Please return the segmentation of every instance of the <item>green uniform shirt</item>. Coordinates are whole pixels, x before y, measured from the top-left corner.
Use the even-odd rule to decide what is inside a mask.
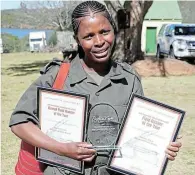
[[[143,95],[142,85],[139,77],[132,67],[125,63],[118,63],[111,61],[111,67],[109,72],[103,79],[99,86],[84,70],[81,63],[80,59],[77,57],[72,60],[68,76],[64,85],[65,90],[79,93],[88,94],[90,95],[89,104],[89,109],[91,115],[89,115],[88,132],[88,142],[97,143],[101,143],[102,132],[97,131],[92,133],[93,128],[93,124],[89,118],[99,115],[99,113],[114,116],[111,121],[115,130],[107,133],[110,137],[102,142],[106,143],[110,143],[118,132],[121,123],[130,97],[132,93],[136,93],[140,95]],[[37,117],[37,104],[36,106],[37,98],[37,86],[39,86],[51,88],[53,84],[58,71],[60,65],[60,61],[53,61],[47,65],[42,71],[42,75],[31,85],[23,95],[19,101],[11,117],[9,126],[12,126],[17,124],[26,122],[31,121],[38,125],[40,120]],[[85,171],[85,175],[94,174],[104,175],[113,174],[118,174],[110,171],[105,168],[107,163],[110,152],[104,152],[99,154],[94,161],[89,164],[86,164]],[[77,174],[75,173],[69,172],[59,168],[48,166],[43,174],[49,175],[54,174],[58,175],[65,174]],[[98,137],[96,138],[94,137],[94,133]],[[108,128],[110,125],[108,123]]]

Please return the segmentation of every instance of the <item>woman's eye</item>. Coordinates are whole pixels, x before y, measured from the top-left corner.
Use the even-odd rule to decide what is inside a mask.
[[[110,31],[108,29],[107,31],[103,31],[101,32],[103,35],[107,35]]]
[[[93,36],[92,35],[88,35],[83,38],[87,40],[93,39],[92,38]]]

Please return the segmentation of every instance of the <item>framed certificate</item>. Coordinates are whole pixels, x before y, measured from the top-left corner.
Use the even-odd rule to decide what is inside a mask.
[[[86,128],[85,123],[87,112],[88,105],[88,101],[89,95],[78,94],[62,91],[45,88],[41,87],[38,87],[37,94],[38,96],[37,101],[38,117],[40,121],[40,127],[41,131],[50,137],[58,141],[63,143],[72,142],[81,142],[85,141],[85,136]],[[63,156],[58,155],[52,152],[40,148],[36,148],[36,156],[37,160],[47,164],[58,166],[65,169],[72,171],[77,172],[82,174],[84,170],[83,166],[84,166],[83,162],[79,161]]]
[[[160,175],[164,173],[167,164],[167,160],[166,156],[165,151],[167,147],[171,141],[175,141],[184,116],[185,112],[181,110],[138,95],[133,94],[129,102],[119,134],[116,142],[116,146],[121,149],[111,151],[111,156],[108,163],[108,168],[121,173],[125,174],[154,175]]]

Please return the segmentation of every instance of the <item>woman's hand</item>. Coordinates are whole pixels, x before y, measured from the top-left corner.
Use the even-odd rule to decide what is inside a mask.
[[[63,144],[59,152],[59,154],[63,156],[63,155],[73,159],[82,161],[91,162],[95,156],[96,150],[90,148],[88,148],[92,146],[92,145],[85,142],[71,142],[69,143],[63,143]]]
[[[55,140],[44,134],[34,123],[30,122],[26,123],[22,123],[11,127],[12,132],[27,143],[36,147],[42,148],[55,153],[62,156],[66,156],[71,158],[73,159],[85,161],[92,161],[96,152],[94,149],[89,149],[86,147],[90,147],[93,145],[84,142],[80,142],[62,143]]]
[[[178,139],[182,138],[182,136],[178,136],[180,137],[177,137],[177,141],[175,142],[171,142],[168,146],[165,152],[166,152],[167,156],[168,159],[172,161],[175,160],[176,155],[177,157],[177,152],[179,152],[179,150],[182,145],[182,144]]]

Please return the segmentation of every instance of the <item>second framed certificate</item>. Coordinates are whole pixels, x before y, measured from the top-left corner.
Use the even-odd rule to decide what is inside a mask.
[[[37,102],[38,116],[40,121],[40,125],[41,131],[50,137],[58,141],[63,143],[72,142],[81,142],[85,141],[85,135],[86,127],[85,123],[88,105],[88,101],[89,95],[78,94],[50,89],[46,88],[38,87],[38,98]],[[84,170],[83,166],[83,162],[79,161],[63,156],[58,155],[54,153],[40,148],[36,148],[36,158],[40,161],[44,163],[62,167],[71,171],[77,172],[82,174]]]
[[[116,146],[121,149],[117,150],[113,150],[107,167],[113,170],[124,174],[155,175],[161,175],[165,170],[167,162],[165,151],[167,147],[171,141],[175,141],[184,116],[185,112],[176,108],[169,106],[139,95],[133,94],[128,105],[128,106],[118,138],[116,142]]]

